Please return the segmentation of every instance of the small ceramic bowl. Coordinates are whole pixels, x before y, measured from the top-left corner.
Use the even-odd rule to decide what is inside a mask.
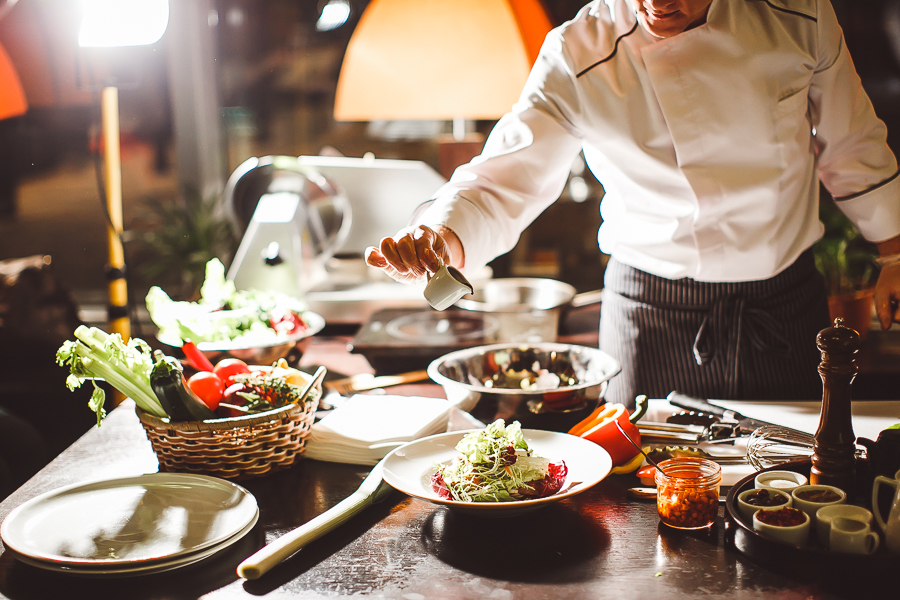
[[[737,498],[737,503],[740,511],[748,521],[752,520],[754,514],[759,510],[775,510],[792,506],[792,499],[789,493],[781,490],[768,489],[750,489],[740,493]],[[779,504],[774,506],[762,506],[751,504],[746,500],[751,497],[762,493],[779,498],[783,501]]]
[[[758,474],[754,480],[756,489],[777,489],[790,494],[793,489],[797,487],[808,483],[808,479],[802,474],[790,471],[778,470],[780,471],[770,471]]]
[[[835,518],[841,517],[859,521],[872,525],[873,519],[873,514],[865,508],[849,504],[834,504],[819,509],[816,514],[816,530],[819,541],[823,544],[827,546],[830,535],[831,522]]]
[[[753,517],[753,526],[754,530],[762,534],[788,544],[796,546],[803,546],[808,539],[810,527],[810,517],[805,512],[792,508],[788,507],[772,511],[757,511]],[[785,512],[789,514],[802,516],[803,520],[801,524],[790,526],[777,525],[763,522],[758,518],[762,515],[767,519],[774,515]]]
[[[818,510],[826,506],[846,503],[847,496],[845,492],[839,488],[833,486],[823,485],[803,485],[793,489],[791,492],[792,498],[792,506],[805,512],[814,522],[816,519],[816,514]],[[807,496],[810,494],[821,494],[831,492],[836,498],[832,500],[822,500],[812,499]]]

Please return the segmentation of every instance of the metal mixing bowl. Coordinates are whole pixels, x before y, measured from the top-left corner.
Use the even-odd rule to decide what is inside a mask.
[[[509,422],[517,419],[524,428],[566,431],[586,417],[594,410],[605,392],[609,380],[620,371],[621,366],[615,358],[595,348],[559,343],[544,342],[532,344],[506,343],[475,347],[446,354],[431,363],[428,368],[429,377],[442,386],[448,399],[485,423],[501,418]]]
[[[325,320],[319,314],[304,310],[303,317],[308,327],[304,330],[288,337],[266,344],[247,346],[237,342],[220,341],[216,342],[196,342],[197,347],[208,359],[214,363],[226,358],[236,358],[253,365],[269,365],[277,360],[286,356],[301,340],[313,336],[324,328]],[[180,349],[181,345],[180,340],[171,340],[157,337],[158,341],[167,346]]]

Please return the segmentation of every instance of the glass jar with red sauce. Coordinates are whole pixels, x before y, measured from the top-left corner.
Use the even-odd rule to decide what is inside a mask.
[[[661,461],[660,467],[664,473],[657,472],[655,477],[657,486],[657,507],[659,516],[662,522],[671,527],[682,529],[699,529],[710,527],[715,521],[718,511],[721,476],[721,467],[716,463],[706,459],[690,457],[682,457]]]

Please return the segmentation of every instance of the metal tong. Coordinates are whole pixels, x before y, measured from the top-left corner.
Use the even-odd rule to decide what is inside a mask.
[[[698,444],[702,442],[707,443],[731,443],[739,436],[738,423],[716,420],[705,424],[639,421],[637,425],[643,441],[650,443]]]

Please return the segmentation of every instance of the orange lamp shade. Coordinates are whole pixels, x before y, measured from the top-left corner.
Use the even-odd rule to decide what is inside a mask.
[[[0,46],[0,120],[23,115],[27,110],[28,106],[22,86],[17,73],[8,55],[2,46]]]
[[[508,112],[517,99],[551,24],[539,0],[372,0],[359,22],[346,51],[337,87],[334,113],[336,120],[469,119],[496,119]]]

